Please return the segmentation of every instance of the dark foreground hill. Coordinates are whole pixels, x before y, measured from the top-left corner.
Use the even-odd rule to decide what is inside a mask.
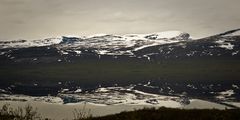
[[[157,109],[148,109],[138,110],[130,112],[123,112],[119,114],[93,118],[87,119],[88,120],[240,120],[240,114],[239,116],[240,110],[238,109],[221,110],[211,109],[204,109],[200,110],[195,109],[189,110],[181,109],[161,108]]]

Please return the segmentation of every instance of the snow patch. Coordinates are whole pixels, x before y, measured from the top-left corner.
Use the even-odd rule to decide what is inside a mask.
[[[218,93],[220,95],[215,97],[217,98],[220,99],[228,99],[226,98],[230,97],[235,94],[234,91],[235,90],[225,90],[227,91],[223,91]]]
[[[231,50],[233,49],[234,45],[233,45],[229,42],[228,42],[224,39],[216,41],[217,44],[219,44],[218,47],[226,49]]]
[[[61,92],[62,93],[68,92],[70,90],[68,89],[62,89]]]
[[[232,56],[236,55],[240,52],[238,51],[236,51],[232,53]]]
[[[82,92],[82,88],[81,90],[80,88],[74,91],[76,93],[81,93]]]
[[[166,32],[161,32],[153,34],[156,38],[154,39],[169,39],[173,38],[178,37],[184,34],[186,34],[180,31],[164,31]],[[179,38],[175,38],[177,39]]]
[[[233,45],[230,43],[225,43],[227,44],[223,44],[218,47],[224,48],[230,50],[232,50],[234,46],[235,45]]]
[[[3,55],[7,52],[1,52],[0,55]]]
[[[94,92],[108,92],[109,90],[105,88],[99,88]]]
[[[76,50],[75,49],[75,53],[80,54],[82,53],[82,51]]]
[[[64,55],[70,54],[68,52],[62,51],[60,52]]]
[[[233,84],[232,87],[236,89],[239,89],[238,85]]]

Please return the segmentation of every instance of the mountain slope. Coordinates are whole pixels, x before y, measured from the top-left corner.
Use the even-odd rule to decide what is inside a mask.
[[[209,37],[204,38],[195,40],[191,39],[189,34],[183,32],[173,31],[150,34],[130,34],[121,36],[117,35],[97,35],[86,37],[73,37],[51,38],[42,40],[28,41],[25,40],[17,41],[0,42],[0,55],[1,61],[14,62],[28,61],[51,62],[67,62],[72,61],[76,58],[88,58],[99,59],[108,56],[108,58],[132,58],[149,60],[160,59],[169,59],[196,57],[224,57],[239,58],[240,42],[240,35],[238,34],[240,30],[238,29],[223,33]]]

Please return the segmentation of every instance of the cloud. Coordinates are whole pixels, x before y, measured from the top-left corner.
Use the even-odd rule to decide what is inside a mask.
[[[111,33],[116,33],[123,34],[133,32],[135,33],[154,32],[169,30],[179,30],[189,32],[197,36],[205,36],[235,28],[240,27],[239,22],[240,18],[239,14],[240,8],[239,9],[240,0],[234,0],[229,1],[223,0],[197,0],[148,0],[0,0],[0,34],[1,38],[18,39],[19,37],[28,39],[47,37],[51,36],[52,34],[60,36],[64,34],[78,34]]]

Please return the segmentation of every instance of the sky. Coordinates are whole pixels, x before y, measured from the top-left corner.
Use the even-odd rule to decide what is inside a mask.
[[[113,34],[145,33],[148,33],[175,30],[181,31],[189,33],[196,38],[204,37],[229,30],[233,29],[240,28],[240,0],[0,0],[0,40],[25,39],[36,39],[61,36],[66,35],[74,35],[79,36],[96,34],[100,33]]]

